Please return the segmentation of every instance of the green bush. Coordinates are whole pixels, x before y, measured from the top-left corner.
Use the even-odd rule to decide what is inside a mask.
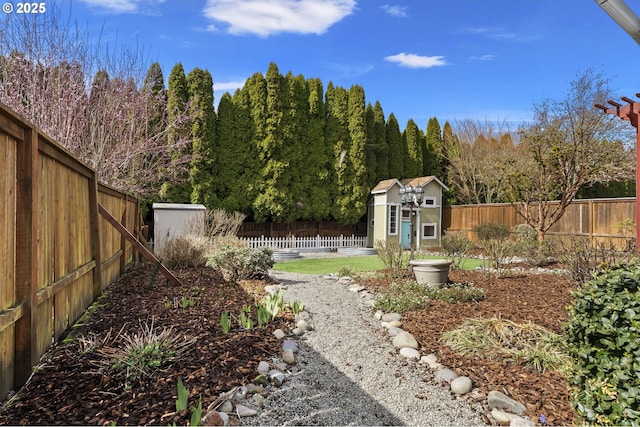
[[[640,264],[619,264],[606,271],[597,272],[592,279],[573,292],[574,302],[568,309],[569,318],[565,328],[570,353],[576,361],[573,374],[569,378],[572,388],[572,402],[579,416],[588,424],[611,425],[640,425],[640,346],[640,293],[639,289],[640,277]]]
[[[470,252],[474,249],[474,243],[468,238],[466,236],[464,232],[456,231],[452,232],[448,232],[442,237],[441,245],[442,249],[447,257],[452,260],[452,269],[459,269],[464,258],[466,258]]]
[[[449,303],[474,302],[481,301],[484,297],[484,293],[483,289],[475,286],[471,283],[448,283],[438,287],[428,288],[426,294],[430,299],[448,302]]]
[[[405,251],[401,244],[397,241],[386,241],[378,240],[374,243],[376,248],[378,257],[386,268],[390,271],[393,277],[401,277],[404,271],[408,268],[410,255]]]
[[[548,241],[540,242],[538,241],[537,232],[533,227],[527,224],[519,224],[511,228],[511,232],[515,235],[515,240],[514,251],[523,259],[526,264],[536,266],[542,266],[548,264],[553,251]]]
[[[215,269],[220,270],[226,280],[233,281],[243,279],[247,279],[265,276],[274,263],[272,256],[273,252],[270,248],[253,249],[236,238],[227,238],[216,239],[212,248],[206,265]]]
[[[414,281],[405,281],[397,283],[393,283],[385,293],[378,296],[374,305],[374,309],[379,309],[388,312],[396,312],[401,313],[425,307],[427,305],[429,298],[427,294],[429,288]]]
[[[486,223],[474,227],[474,231],[478,237],[479,241],[484,241],[492,239],[503,240],[507,239],[510,234],[510,230],[508,226],[503,224],[491,223]]]

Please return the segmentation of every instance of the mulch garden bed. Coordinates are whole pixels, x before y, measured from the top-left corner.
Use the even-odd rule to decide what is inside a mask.
[[[141,321],[156,328],[173,328],[182,335],[196,340],[187,355],[164,367],[153,377],[131,383],[101,367],[94,352],[81,353],[79,339],[66,344],[57,344],[43,357],[31,380],[9,404],[0,409],[0,425],[26,424],[31,425],[152,425],[187,424],[189,415],[174,413],[178,378],[182,379],[190,392],[190,405],[201,396],[204,409],[222,393],[254,380],[258,362],[279,354],[281,345],[271,332],[277,328],[290,328],[293,322],[291,316],[285,314],[266,327],[223,334],[220,324],[221,312],[239,313],[243,306],[251,306],[255,315],[254,301],[264,296],[264,287],[271,279],[243,281],[239,284],[224,281],[220,275],[208,268],[183,270],[175,272],[185,286],[177,288],[158,276],[153,282],[154,272],[150,266],[139,266],[129,271],[100,298],[88,319],[70,331],[73,336],[88,337],[115,336],[119,331],[132,333],[140,329]],[[481,302],[451,304],[432,300],[427,309],[404,313],[402,326],[418,339],[423,354],[434,353],[442,364],[470,377],[482,391],[499,390],[526,404],[529,418],[536,421],[543,413],[549,425],[572,425],[575,419],[569,403],[568,383],[559,372],[540,373],[507,360],[487,360],[459,355],[440,341],[440,334],[461,325],[465,319],[499,317],[517,322],[531,321],[559,333],[567,317],[566,306],[570,303],[572,287],[564,276],[548,274],[526,274],[491,280],[478,271],[452,271],[449,278],[456,282],[471,282],[485,291]],[[374,292],[384,291],[391,280],[370,279],[362,284]],[[193,298],[194,306],[176,309],[172,302],[183,297]]]
[[[557,274],[519,274],[502,278],[489,278],[479,271],[452,271],[449,276],[451,281],[459,283],[471,283],[484,290],[484,299],[480,301],[454,304],[438,301],[431,301],[426,309],[403,313],[402,327],[414,335],[420,344],[422,354],[434,353],[442,364],[472,379],[474,386],[486,393],[492,390],[498,390],[525,404],[528,410],[526,415],[537,424],[541,413],[545,416],[547,425],[572,425],[576,418],[569,402],[568,384],[562,373],[556,371],[538,372],[532,368],[514,364],[511,360],[490,360],[459,355],[439,339],[442,333],[459,327],[468,319],[497,317],[519,323],[532,322],[559,334],[562,330],[562,323],[567,320],[566,308],[572,301],[570,293],[574,288],[565,276]],[[373,279],[363,284],[372,290],[382,293],[391,284],[390,280]]]
[[[184,286],[171,285],[160,275],[152,284],[153,268],[143,265],[129,271],[102,296],[83,325],[69,332],[76,336],[87,337],[115,336],[120,331],[131,334],[140,330],[141,322],[158,330],[171,327],[182,336],[196,339],[186,355],[169,366],[163,367],[151,378],[145,377],[142,381],[126,382],[122,375],[112,375],[109,369],[101,369],[101,359],[95,352],[81,353],[78,340],[54,346],[42,359],[30,381],[18,394],[16,400],[0,410],[0,424],[17,425],[167,425],[171,424],[184,425],[190,420],[188,415],[176,414],[177,383],[180,377],[190,392],[190,405],[194,406],[201,395],[204,409],[223,392],[253,381],[259,362],[280,353],[281,344],[272,333],[276,328],[285,328],[284,322],[293,322],[284,315],[266,327],[223,334],[220,324],[222,311],[238,314],[244,305],[251,306],[255,317],[254,297],[259,300],[264,294],[265,280],[244,281],[240,284],[225,282],[219,274],[208,268],[175,271]],[[187,300],[193,298],[194,305],[184,309],[178,305],[184,295]],[[178,307],[172,305],[175,297]]]

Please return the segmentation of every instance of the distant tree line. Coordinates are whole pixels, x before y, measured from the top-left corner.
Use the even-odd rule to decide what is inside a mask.
[[[217,110],[213,110],[213,82],[209,71],[195,68],[186,75],[181,63],[174,66],[168,79],[167,100],[167,117],[186,115],[190,118],[186,126],[169,134],[168,145],[172,152],[180,151],[171,147],[173,140],[190,139],[191,161],[188,173],[176,174],[162,188],[158,195],[162,201],[202,203],[206,206],[242,212],[255,221],[333,220],[349,224],[357,222],[366,212],[366,204],[372,187],[382,179],[435,175],[444,181],[446,170],[442,132],[437,119],[431,118],[425,132],[410,119],[403,132],[392,112],[387,119],[380,103],[367,102],[364,89],[356,84],[347,89],[330,83],[325,88],[318,78],[308,79],[301,75],[281,74],[276,64],[270,64],[266,74],[255,73],[233,94],[222,94]]]
[[[212,75],[206,70],[195,68],[187,74],[180,62],[172,68],[167,83],[158,62],[142,68],[145,59],[133,52],[91,48],[86,35],[72,31],[52,8],[45,16],[9,19],[0,34],[0,99],[99,172],[102,182],[135,194],[145,201],[190,202],[243,213],[255,221],[333,220],[352,225],[364,217],[371,188],[382,179],[435,175],[449,187],[448,203],[511,202],[541,235],[555,222],[576,196],[602,197],[634,195],[634,148],[623,145],[625,122],[595,110],[592,103],[614,98],[602,76],[589,70],[579,75],[564,98],[534,104],[534,120],[513,131],[498,124],[464,120],[441,126],[436,117],[429,119],[424,130],[410,118],[402,130],[393,112],[386,117],[380,102],[369,103],[361,86],[342,87],[292,73],[282,74],[273,62],[265,73],[254,73],[235,94],[224,93],[215,109]],[[561,210],[535,211],[542,201],[561,200]]]

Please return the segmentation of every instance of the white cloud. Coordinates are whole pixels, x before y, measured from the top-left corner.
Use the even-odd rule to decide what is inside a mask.
[[[167,0],[80,0],[90,6],[104,9],[110,12],[119,13],[135,13],[144,10],[147,12],[153,12],[153,6],[164,2]]]
[[[407,6],[391,5],[386,4],[380,7],[388,14],[392,16],[399,17],[407,17]]]
[[[471,56],[470,58],[471,60],[480,61],[491,61],[497,58],[497,55],[487,54],[486,55],[476,56]]]
[[[430,68],[432,67],[448,65],[443,56],[422,56],[414,54],[408,54],[403,52],[395,55],[384,57],[386,61],[397,63],[401,66],[411,68]]]
[[[274,34],[286,32],[305,34],[322,34],[331,26],[352,13],[356,4],[355,0],[207,0],[203,13],[207,18],[229,24],[228,31],[233,34],[254,34],[264,37]]]
[[[218,90],[223,92],[230,91],[241,88],[243,87],[246,81],[247,80],[241,80],[243,81],[237,80],[239,81],[218,82],[214,82],[214,90]]]
[[[496,27],[471,27],[462,29],[457,33],[468,34],[475,34],[480,35],[492,40],[501,41],[524,42],[529,42],[537,39],[539,36],[531,35],[521,34],[505,30],[504,28]]]

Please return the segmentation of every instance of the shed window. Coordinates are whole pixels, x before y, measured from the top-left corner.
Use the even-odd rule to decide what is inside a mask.
[[[437,237],[436,231],[437,229],[437,224],[433,223],[424,223],[426,224],[422,224],[422,238],[425,239],[436,239]]]
[[[423,201],[422,205],[426,207],[433,207],[437,206],[437,201],[436,197],[425,197],[423,200]]]
[[[392,235],[397,235],[398,233],[398,206],[396,205],[393,205],[389,206],[389,234]]]

